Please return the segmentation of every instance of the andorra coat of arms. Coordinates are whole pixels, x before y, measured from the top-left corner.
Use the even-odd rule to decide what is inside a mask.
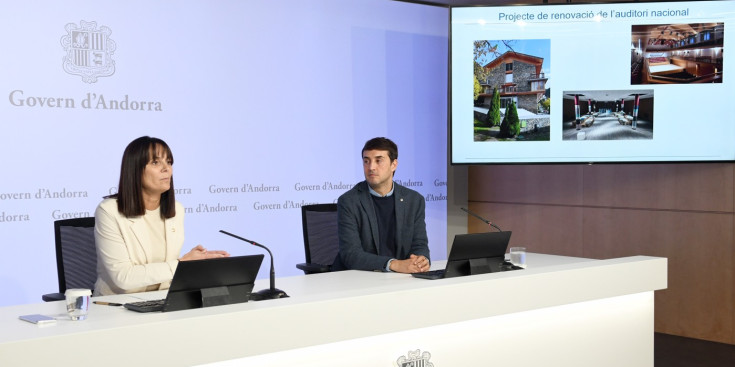
[[[105,26],[97,27],[97,22],[87,22],[82,20],[79,25],[70,23],[65,26],[67,34],[60,39],[66,53],[63,59],[63,68],[69,74],[81,76],[83,81],[87,83],[96,83],[98,77],[105,77],[115,74],[115,62],[112,57],[116,48],[116,43],[110,37],[111,29]]]

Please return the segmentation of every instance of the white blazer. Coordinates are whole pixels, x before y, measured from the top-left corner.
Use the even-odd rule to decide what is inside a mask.
[[[158,289],[168,289],[178,262],[184,239],[184,208],[178,201],[175,205],[176,213],[174,217],[165,220],[166,246],[165,262],[151,263],[149,259],[153,248],[163,244],[153,242],[143,220],[143,216],[127,218],[118,212],[116,199],[105,199],[100,203],[95,212],[95,237],[97,252],[97,279],[94,292],[95,296],[126,293],[144,292],[149,286],[159,285]]]

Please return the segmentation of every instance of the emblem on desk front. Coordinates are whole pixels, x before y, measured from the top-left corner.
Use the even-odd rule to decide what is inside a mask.
[[[83,81],[87,83],[96,83],[98,77],[105,77],[115,74],[115,61],[111,58],[116,49],[116,43],[110,37],[111,29],[105,26],[97,27],[97,22],[87,22],[82,20],[79,25],[70,23],[65,26],[67,34],[61,37],[61,43],[66,53],[63,59],[63,68],[69,74],[81,76]]]
[[[423,353],[418,349],[414,351],[409,351],[407,355],[399,357],[396,362],[399,367],[434,367],[433,363],[430,362],[431,354],[425,350]]]

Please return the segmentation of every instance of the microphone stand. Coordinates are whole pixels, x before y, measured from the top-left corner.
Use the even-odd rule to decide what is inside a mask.
[[[285,292],[275,287],[275,277],[274,262],[272,252],[265,246],[258,243],[233,234],[225,231],[221,229],[219,232],[249,243],[255,246],[260,247],[264,249],[269,253],[270,257],[271,266],[270,267],[270,288],[261,290],[260,291],[251,293],[251,298],[253,294],[254,295],[259,295],[253,298],[254,301],[269,299],[273,299],[284,298],[290,297]]]
[[[482,217],[477,214],[474,213],[469,210],[464,208],[460,208],[460,209],[473,216],[479,219],[490,226],[491,226],[498,230],[496,231],[502,232],[502,231],[498,226]]]

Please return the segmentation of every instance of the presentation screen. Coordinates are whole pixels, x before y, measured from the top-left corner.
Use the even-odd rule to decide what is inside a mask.
[[[617,4],[463,7],[451,8],[451,99],[450,138],[451,162],[457,164],[727,161],[735,161],[735,121],[731,109],[735,94],[735,59],[723,52],[734,40],[735,1],[698,1],[692,2],[621,3]]]
[[[53,221],[92,216],[104,196],[116,193],[123,150],[133,139],[146,135],[164,139],[173,150],[176,199],[185,207],[185,252],[199,244],[211,250],[227,250],[232,256],[266,254],[258,278],[268,278],[270,261],[266,251],[218,232],[223,229],[271,248],[277,277],[304,275],[294,265],[305,262],[301,206],[314,203],[335,203],[339,196],[364,179],[360,149],[369,138],[383,136],[393,139],[399,147],[399,162],[395,181],[417,191],[426,199],[426,220],[432,259],[446,259],[447,131],[448,9],[392,1],[342,0],[264,0],[54,1],[0,2],[2,51],[0,62],[0,168],[0,245],[4,254],[0,259],[0,306],[41,301],[42,294],[57,292]]]

